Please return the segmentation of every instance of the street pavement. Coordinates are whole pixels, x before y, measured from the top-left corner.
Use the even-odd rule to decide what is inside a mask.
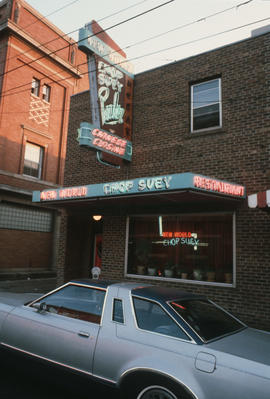
[[[13,280],[0,280],[0,291],[6,292],[23,293],[46,293],[56,288],[57,286],[57,282],[55,277],[51,277],[47,278],[32,278]]]
[[[48,371],[48,369],[38,368],[33,365],[29,365],[28,362],[20,361],[12,365],[11,366],[10,361],[8,365],[2,361],[4,360],[1,356],[1,360],[0,395],[0,399],[67,399],[71,398],[78,399],[88,399],[91,397],[95,397],[116,399],[117,393],[113,390],[96,383],[89,382],[79,377],[57,373],[57,379],[52,375],[52,371]],[[3,368],[3,363],[5,364]]]

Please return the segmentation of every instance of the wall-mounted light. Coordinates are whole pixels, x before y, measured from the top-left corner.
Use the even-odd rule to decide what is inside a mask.
[[[93,219],[96,221],[100,221],[102,218],[102,216],[100,215],[93,215]]]

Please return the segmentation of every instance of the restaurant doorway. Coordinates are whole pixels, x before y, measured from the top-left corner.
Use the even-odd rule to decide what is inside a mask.
[[[102,266],[102,233],[96,233],[94,236],[93,256],[93,267],[99,267],[101,270]]]
[[[103,221],[101,216],[93,216],[92,231],[92,241],[90,257],[90,270],[92,270],[92,268],[97,267],[101,269],[102,271],[102,255],[103,233]],[[92,277],[92,274],[90,274],[90,277]]]

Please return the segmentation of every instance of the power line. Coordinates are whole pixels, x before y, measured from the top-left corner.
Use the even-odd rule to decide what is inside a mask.
[[[126,46],[121,50],[124,50],[135,46],[146,42],[147,41],[155,39],[164,35],[172,32],[192,25],[201,22],[202,20],[206,20],[221,14],[227,12],[253,1],[254,0],[249,0],[248,2],[240,3],[237,5],[223,10],[198,19],[189,23],[180,26],[170,30],[143,40],[131,45]],[[1,96],[4,97],[6,92],[7,93],[10,91],[18,89],[29,85],[31,82],[24,84],[5,91]],[[79,67],[87,64],[87,62],[85,63],[79,64],[78,63],[77,68]],[[58,73],[54,74],[48,77],[51,78],[56,75],[58,75]],[[139,56],[141,57],[136,57],[135,59],[138,59],[145,56]],[[11,95],[16,94],[18,93],[11,93]],[[258,22],[254,22],[251,24],[253,24]],[[83,76],[86,73],[82,73]],[[114,53],[118,51],[114,51],[113,53]],[[25,66],[24,64],[23,66],[19,66],[21,67]],[[134,59],[131,59],[131,61],[134,60]],[[7,71],[7,73],[9,72],[11,71]],[[203,40],[203,37],[202,39],[199,40]],[[63,79],[59,80],[62,81]]]
[[[94,35],[94,34],[87,37],[88,38],[89,38],[112,29],[132,20],[133,20],[144,15],[148,13],[156,10],[175,1],[176,0],[168,0],[167,2],[163,3],[162,4],[150,9],[131,17],[125,20],[115,24],[109,27],[110,28],[103,29],[98,32]],[[10,73],[23,67],[30,65],[39,60],[54,54],[63,50],[69,47],[69,45],[63,46],[65,47],[60,48],[40,57],[36,58],[28,63],[16,67],[12,69],[1,74],[0,77],[4,76],[5,74]],[[87,38],[85,38],[73,43],[78,43],[77,44],[86,39]]]
[[[37,23],[37,22],[41,22],[46,19],[50,16],[74,4],[82,0],[73,0],[73,1],[61,7],[41,18],[36,17],[38,18],[33,22],[32,22],[24,27],[20,26],[16,23],[18,31],[23,31],[21,32],[27,33],[25,29]],[[59,37],[57,38],[52,40],[39,46],[38,48],[49,43],[59,39]],[[18,57],[16,56],[12,57],[11,57],[4,61],[0,62],[0,64],[4,64],[5,62],[9,60]],[[22,53],[20,54],[25,54],[33,50],[28,50],[28,51]],[[7,46],[4,45],[2,46],[0,46],[0,50],[1,49]]]
[[[142,44],[150,40],[152,40],[176,31],[193,25],[194,24],[199,23],[206,20],[222,14],[232,10],[236,9],[253,1],[255,0],[250,0],[220,11],[209,15],[179,26],[162,33],[143,40],[141,41],[126,47],[122,49],[124,50],[127,49],[136,45]]]
[[[130,6],[122,9],[117,12],[111,14],[98,20],[97,22],[100,22],[111,17],[119,14],[132,8],[134,8],[134,7],[146,2],[150,0],[144,0],[142,1],[141,1]]]
[[[266,21],[270,19],[270,17],[269,17],[259,20],[246,24],[233,28],[220,32],[196,39],[183,43],[169,47],[159,50],[149,53],[136,57],[126,61],[132,61],[149,56],[155,55],[163,52],[177,48],[183,46],[195,43],[204,40],[219,36],[223,34],[232,32],[255,24],[258,23]]]
[[[24,30],[28,27],[47,18],[48,16],[52,15],[61,10],[81,0],[74,0],[74,1],[70,3],[65,6],[58,9],[53,12],[42,18],[37,18],[37,20],[23,28],[18,26],[19,31],[23,31],[24,33],[28,33]],[[64,39],[68,36],[74,33],[79,31],[80,28],[78,28],[65,34],[43,43],[36,47],[36,49],[40,49],[45,46],[55,41],[60,39]],[[130,6],[120,10],[101,19],[96,22],[99,22],[121,13],[125,11],[143,3],[148,1],[150,0],[144,0]],[[18,57],[18,55],[14,55],[16,56],[10,57],[6,60],[0,62],[0,65],[5,63],[10,60]],[[24,55],[29,53],[33,51],[33,49],[30,49],[26,51],[19,54]],[[10,72],[12,71],[6,71],[6,74]],[[0,47],[0,49],[4,48],[5,46]],[[74,41],[74,44],[76,44],[76,41]],[[3,73],[0,77],[4,75]]]
[[[173,49],[183,46],[191,44],[204,40],[218,36],[227,33],[247,27],[270,19],[270,17],[262,19],[246,24],[220,32],[196,39],[170,47],[165,48],[154,52],[145,54],[128,60],[123,61],[112,65],[115,66],[120,65],[121,63],[129,61],[129,62],[142,58],[160,53]],[[22,90],[14,93],[4,94],[3,97],[22,93],[29,90],[29,88]],[[61,79],[56,81],[56,83],[59,83],[63,81],[67,80],[67,78],[63,78]],[[9,90],[15,90],[21,86],[19,86]],[[83,75],[88,74],[88,70],[87,72],[80,74]],[[24,86],[29,85],[29,83],[22,85]],[[96,70],[91,71],[95,73]]]
[[[175,0],[170,0],[165,3],[163,3],[160,5],[129,18],[119,23],[115,24],[105,30],[109,30],[122,24],[128,22],[132,20],[148,13],[166,5],[174,1]],[[30,64],[46,57],[47,56],[42,56],[38,58],[33,60],[28,63],[19,66],[11,70],[4,72],[0,77],[6,74],[19,69]],[[30,85],[32,83],[30,82],[27,83],[8,90],[2,93],[0,97],[4,97],[7,92]],[[62,48],[48,54],[49,55],[53,54],[69,46],[66,46]],[[103,29],[97,33],[95,34],[97,35],[106,31]],[[95,36],[94,34],[91,35],[86,38],[89,38]],[[63,79],[59,81],[67,80],[67,78]],[[55,73],[55,74],[50,76],[58,75],[57,74],[59,73]],[[84,38],[83,40],[79,40],[77,43],[81,41],[85,40]],[[11,94],[15,94],[17,93],[13,93]]]

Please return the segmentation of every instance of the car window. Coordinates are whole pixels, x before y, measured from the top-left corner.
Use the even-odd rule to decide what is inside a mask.
[[[106,290],[104,290],[75,285],[69,285],[41,299],[41,302],[46,304],[46,309],[50,312],[66,316],[96,323],[100,323]]]
[[[167,313],[159,304],[150,301],[137,298],[133,298],[133,301],[136,319],[138,327],[145,330],[170,336],[179,338],[187,340],[190,340],[188,336],[185,333]]]
[[[173,300],[170,304],[173,308],[190,326],[205,342],[234,332],[246,326],[226,312],[208,300],[195,300]]]
[[[118,299],[114,299],[113,306],[113,321],[120,323],[124,323],[124,319],[123,308],[122,300]]]

